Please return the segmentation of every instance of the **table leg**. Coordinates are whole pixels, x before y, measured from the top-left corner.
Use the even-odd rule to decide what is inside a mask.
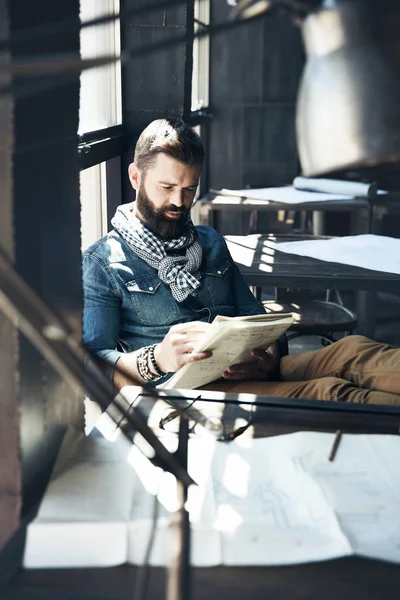
[[[372,219],[372,207],[368,208],[361,208],[358,210],[351,213],[351,235],[356,235],[372,233],[371,227]]]
[[[312,220],[313,234],[317,236],[318,235],[324,235],[325,233],[325,216],[323,211],[313,211],[312,216]]]
[[[377,304],[377,292],[371,291],[359,291],[357,294],[357,308],[358,322],[357,333],[365,336],[374,339],[376,330],[376,324],[377,316],[376,318]]]
[[[371,229],[371,233],[378,235],[382,235],[383,226],[383,222],[385,215],[387,215],[388,211],[387,207],[374,205],[372,209]]]

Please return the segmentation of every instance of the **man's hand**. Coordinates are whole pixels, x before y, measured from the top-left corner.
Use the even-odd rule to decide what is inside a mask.
[[[182,366],[187,363],[206,359],[211,356],[211,352],[194,353],[193,351],[210,326],[210,324],[204,322],[196,321],[172,326],[164,338],[162,342],[155,347],[155,358],[159,369],[165,373],[170,372],[175,372]],[[116,365],[113,377],[113,383],[119,389],[124,386],[128,385],[132,385],[132,380],[139,385],[143,385],[143,380],[137,371],[136,360],[137,351],[133,351],[120,356]]]
[[[256,349],[250,354],[257,360],[254,362],[237,364],[230,367],[222,373],[222,378],[233,381],[248,380],[264,380],[271,379],[274,377],[278,377],[279,367],[279,362],[272,354],[261,349]]]
[[[172,326],[162,342],[155,347],[155,357],[159,368],[164,372],[176,372],[184,365],[188,363],[203,360],[211,356],[212,352],[205,352],[193,353],[194,349],[199,343],[201,339],[210,327],[209,323],[198,321],[185,323]]]

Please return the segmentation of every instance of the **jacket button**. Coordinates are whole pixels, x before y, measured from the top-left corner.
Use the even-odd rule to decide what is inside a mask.
[[[219,270],[218,272],[217,270],[217,274],[221,275],[222,273],[223,272]]]
[[[153,287],[149,287],[149,291],[153,291],[155,289]]]

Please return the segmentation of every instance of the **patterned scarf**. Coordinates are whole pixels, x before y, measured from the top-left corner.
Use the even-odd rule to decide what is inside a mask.
[[[202,248],[199,242],[197,231],[188,217],[186,232],[182,237],[170,240],[163,240],[156,237],[145,224],[132,214],[132,203],[119,206],[111,222],[114,228],[127,242],[136,254],[151,266],[157,270],[159,278],[170,287],[172,295],[178,302],[182,302],[200,286],[201,275],[199,271],[202,259]],[[166,253],[186,248],[186,255],[180,256],[171,256]]]

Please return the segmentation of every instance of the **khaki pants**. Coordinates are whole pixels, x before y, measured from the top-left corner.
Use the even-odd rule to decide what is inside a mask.
[[[222,379],[211,383],[199,389],[237,393],[248,393],[269,396],[364,403],[385,404],[400,404],[400,349],[388,345],[375,342],[362,336],[353,335],[344,338],[322,349],[297,355],[289,355],[282,358],[280,364],[281,376],[280,381],[252,381],[232,382]]]

